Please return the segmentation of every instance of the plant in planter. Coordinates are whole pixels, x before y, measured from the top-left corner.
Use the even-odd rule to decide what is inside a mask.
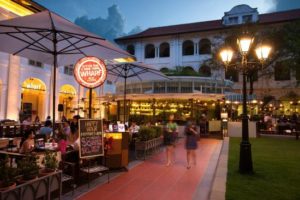
[[[5,159],[0,162],[0,191],[4,191],[9,189],[13,189],[16,185],[16,178],[15,178],[17,174],[17,170],[16,169],[11,167],[7,165],[8,161],[8,157],[6,155]]]
[[[53,172],[57,169],[58,165],[57,157],[57,153],[55,152],[46,151],[45,156],[43,162],[45,167],[42,172],[44,173],[48,173]]]
[[[18,167],[19,171],[22,176],[23,180],[25,181],[33,179],[37,177],[39,172],[39,166],[37,164],[37,157],[34,155],[28,155],[23,158],[23,159],[18,162]]]
[[[154,129],[150,127],[141,127],[138,134],[137,141],[147,141],[152,139],[155,137],[155,133],[156,134]]]
[[[163,130],[161,126],[152,126],[151,129],[152,127],[155,131],[155,138],[157,138],[163,135]]]

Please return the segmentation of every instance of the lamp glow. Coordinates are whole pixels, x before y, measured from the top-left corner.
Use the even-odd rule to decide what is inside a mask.
[[[257,48],[256,48],[255,52],[256,50],[256,54],[259,60],[262,61],[266,60],[269,56],[271,49],[271,47],[266,45],[262,45],[260,46]]]
[[[243,38],[239,38],[237,41],[237,43],[239,47],[241,53],[243,54],[247,54],[253,41],[253,38],[249,37],[241,37]]]
[[[233,55],[233,51],[230,49],[223,49],[220,53],[221,58],[222,60],[225,64],[229,64],[231,62]]]

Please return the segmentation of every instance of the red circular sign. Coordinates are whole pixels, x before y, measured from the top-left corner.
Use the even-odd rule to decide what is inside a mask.
[[[77,82],[81,85],[88,88],[94,88],[99,86],[103,84],[106,79],[107,72],[105,64],[102,60],[95,57],[84,57],[79,60],[75,65],[74,70],[74,75]]]

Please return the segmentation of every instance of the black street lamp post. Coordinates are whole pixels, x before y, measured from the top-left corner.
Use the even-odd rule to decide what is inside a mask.
[[[250,47],[253,42],[253,37],[245,36],[238,39],[237,41],[242,59],[241,63],[233,64],[242,71],[243,80],[242,91],[243,102],[242,125],[242,140],[240,144],[240,152],[239,171],[242,173],[251,173],[253,170],[252,160],[251,145],[249,141],[248,121],[247,106],[247,85],[246,81],[248,69],[248,64],[247,57]],[[271,49],[269,46],[261,45],[255,50],[258,58],[262,62],[268,58]],[[230,62],[233,56],[233,51],[228,48],[224,48],[220,53],[221,58],[223,62],[224,62],[226,66],[230,66]],[[250,63],[253,64],[253,62]]]

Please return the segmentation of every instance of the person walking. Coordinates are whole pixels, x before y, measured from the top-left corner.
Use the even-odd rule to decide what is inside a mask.
[[[173,162],[174,164],[174,156],[175,158],[174,152],[175,144],[178,131],[178,127],[176,123],[174,121],[173,123],[174,117],[174,115],[170,115],[169,117],[169,121],[166,125],[164,133],[164,143],[166,146],[166,153],[167,161],[166,166],[170,166]]]
[[[195,124],[193,122],[189,121],[185,129],[186,140],[185,145],[187,152],[187,169],[190,169],[191,167],[191,158],[193,161],[194,165],[196,165],[196,150],[198,145],[197,144],[197,133]]]

